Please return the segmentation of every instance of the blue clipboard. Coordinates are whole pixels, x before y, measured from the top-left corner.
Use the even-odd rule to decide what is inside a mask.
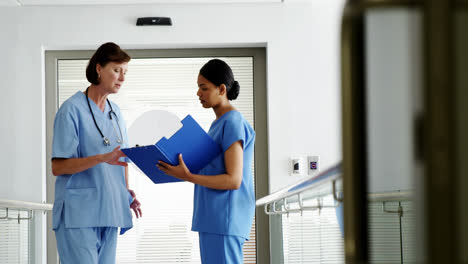
[[[189,114],[181,121],[183,126],[173,135],[168,139],[164,137],[159,140],[155,145],[144,146],[138,147],[121,149],[130,160],[156,184],[162,183],[179,182],[181,180],[166,174],[157,168],[156,164],[161,160],[172,165],[179,165],[178,157],[179,153],[182,153],[184,161],[188,168],[193,173],[197,173],[221,153],[221,148],[200,126]]]

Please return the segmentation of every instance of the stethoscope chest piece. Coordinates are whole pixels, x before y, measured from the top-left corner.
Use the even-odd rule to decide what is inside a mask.
[[[103,137],[103,144],[106,146],[110,146],[110,141],[107,137]]]

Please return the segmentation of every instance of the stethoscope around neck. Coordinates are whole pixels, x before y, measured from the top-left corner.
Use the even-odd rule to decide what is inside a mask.
[[[115,132],[117,136],[117,141],[118,145],[123,143],[123,138],[118,118],[116,114],[113,110],[112,106],[107,98],[106,99],[106,100],[110,108],[110,110],[108,114],[113,126]],[[88,91],[89,87],[88,87],[85,92],[88,105],[90,111],[95,125],[101,136],[103,140],[103,144],[106,146],[110,146],[110,140],[106,137],[104,135],[99,127],[97,123],[91,107],[90,104],[88,95]],[[116,130],[116,128],[113,121],[112,115],[114,115],[116,120],[115,124],[116,122],[119,130],[120,138],[118,136]]]

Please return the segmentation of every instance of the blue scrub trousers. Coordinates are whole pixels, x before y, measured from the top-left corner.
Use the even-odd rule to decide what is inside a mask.
[[[118,227],[105,227],[83,228],[66,228],[62,220],[59,226],[55,231],[59,255],[61,264],[115,264],[116,260],[117,231]]]
[[[243,263],[243,246],[246,239],[242,237],[200,232],[199,235],[199,239],[200,253],[202,264],[239,264]]]

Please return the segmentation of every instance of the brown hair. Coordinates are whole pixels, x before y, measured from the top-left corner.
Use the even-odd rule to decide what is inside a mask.
[[[103,44],[98,48],[89,61],[86,70],[86,76],[88,81],[93,84],[98,85],[99,83],[98,74],[96,70],[97,63],[103,67],[104,67],[110,62],[114,62],[118,63],[129,62],[131,57],[116,44],[111,42]]]

